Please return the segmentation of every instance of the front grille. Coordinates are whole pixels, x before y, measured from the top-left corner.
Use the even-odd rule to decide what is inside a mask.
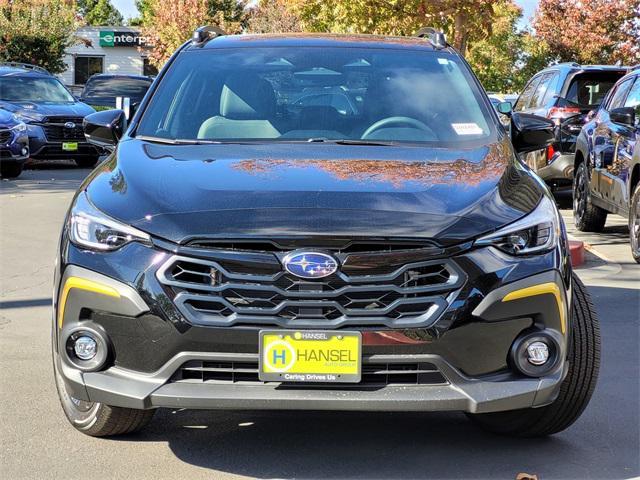
[[[356,386],[362,386],[381,387],[391,385],[405,386],[410,385],[435,385],[448,383],[434,364],[422,362],[418,363],[404,363],[370,362],[365,359],[362,368],[362,374],[360,383],[325,383],[269,382],[289,387],[312,388],[324,387],[345,388]],[[264,384],[268,382],[261,382],[258,377],[258,361],[202,361],[196,360],[187,362],[172,376],[172,382],[189,383],[240,384]]]
[[[4,144],[8,142],[11,137],[11,131],[7,130],[0,130],[0,144]]]
[[[48,117],[46,123],[41,124],[48,141],[52,142],[65,141],[79,141],[84,142],[85,138],[82,126],[83,118],[81,117]],[[72,128],[68,128],[64,125],[70,122],[76,125]]]
[[[197,324],[222,326],[239,325],[271,325],[295,328],[338,328],[351,325],[362,326],[387,326],[392,328],[425,325],[435,320],[449,304],[453,292],[464,284],[464,275],[453,261],[445,259],[433,260],[383,268],[371,264],[369,268],[356,269],[357,275],[347,275],[345,269],[323,279],[304,280],[283,271],[279,264],[265,263],[265,267],[243,268],[236,258],[233,263],[180,256],[173,256],[158,270],[157,277],[168,290],[180,312],[191,322]]]

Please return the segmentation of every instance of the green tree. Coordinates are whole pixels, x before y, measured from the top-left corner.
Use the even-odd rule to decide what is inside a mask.
[[[22,0],[15,2],[8,2],[0,3],[0,61],[24,62],[37,65],[47,69],[52,73],[60,73],[66,70],[67,66],[63,60],[65,50],[75,42],[74,32],[77,27],[73,5],[64,0]]]
[[[110,0],[76,0],[77,11],[87,25],[97,26],[114,25],[122,25],[124,20],[119,11],[111,4]]]
[[[512,0],[506,0],[495,6],[495,16],[491,35],[485,38],[472,43],[469,48],[467,59],[486,90],[506,93],[519,91],[530,77],[549,65],[553,59],[545,42],[528,30],[519,30],[518,23],[522,16],[522,10]]]
[[[495,18],[492,30],[492,35],[471,44],[468,50],[467,60],[485,88],[490,91],[506,92],[514,90],[515,86],[514,70],[522,54],[523,39],[521,34],[518,30],[517,24],[522,15],[522,10],[511,1],[506,1],[495,7]]]
[[[491,33],[496,14],[495,6],[504,4],[506,0],[393,0],[389,1],[373,0],[287,0],[290,9],[300,17],[304,30],[309,31],[345,33],[367,33],[401,35],[411,35],[423,26],[432,26],[444,30],[455,47],[464,55],[471,43],[488,37]]]

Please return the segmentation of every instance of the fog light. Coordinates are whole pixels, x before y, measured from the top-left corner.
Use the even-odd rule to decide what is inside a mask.
[[[21,154],[24,156],[26,156],[28,153],[28,149],[25,147],[24,146],[21,150]]]
[[[93,359],[97,353],[97,342],[91,337],[85,335],[77,338],[74,343],[74,352],[76,356],[80,359],[85,361]]]
[[[516,338],[510,350],[511,366],[523,374],[532,377],[539,377],[547,375],[554,371],[560,362],[562,354],[561,347],[561,336],[553,331],[549,330],[537,330],[527,332]]]
[[[545,364],[549,358],[549,349],[547,344],[539,341],[536,341],[527,346],[528,360],[530,364],[538,366]]]

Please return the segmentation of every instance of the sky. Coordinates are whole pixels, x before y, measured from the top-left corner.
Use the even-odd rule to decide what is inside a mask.
[[[529,24],[537,6],[539,0],[515,0],[517,4],[523,8],[523,18],[521,22],[521,26],[524,27]],[[122,13],[125,18],[128,18],[137,16],[137,11],[134,0],[111,0],[115,7]]]

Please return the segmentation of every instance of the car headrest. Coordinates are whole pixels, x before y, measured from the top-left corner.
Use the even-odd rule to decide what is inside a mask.
[[[226,118],[235,119],[268,119],[274,117],[276,106],[276,100],[273,88],[269,82],[255,75],[233,75],[228,77],[222,89],[220,100],[220,115]]]

